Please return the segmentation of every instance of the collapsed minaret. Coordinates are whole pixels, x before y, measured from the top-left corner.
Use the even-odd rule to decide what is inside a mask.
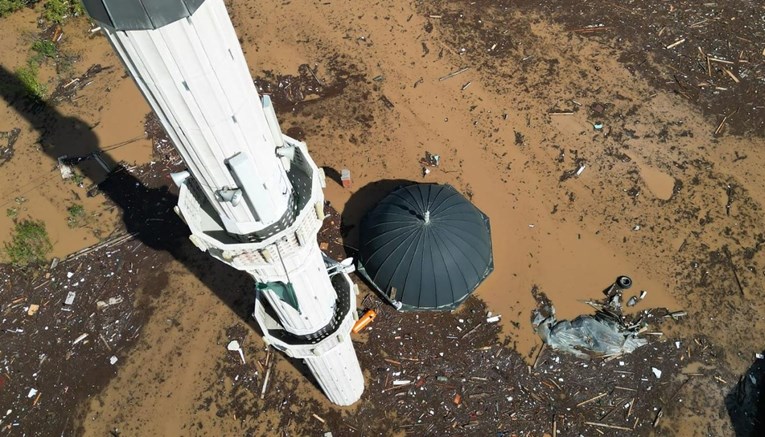
[[[356,317],[355,287],[349,277],[350,263],[337,263],[324,256],[317,243],[317,234],[324,218],[323,175],[310,157],[305,144],[282,134],[269,96],[259,97],[235,32],[222,0],[83,0],[88,13],[98,22],[180,153],[188,170],[171,176],[181,189],[176,211],[190,228],[192,243],[220,261],[250,274],[255,280],[256,303],[254,315],[263,332],[265,342],[292,357],[303,359],[328,398],[337,405],[350,405],[359,399],[364,389],[363,376],[349,336]]]

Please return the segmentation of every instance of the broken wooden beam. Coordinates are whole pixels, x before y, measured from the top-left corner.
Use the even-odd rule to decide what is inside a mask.
[[[443,76],[438,79],[439,81],[443,81],[449,79],[465,72],[469,70],[471,68],[469,67],[464,67],[457,70],[456,71],[446,74],[448,75]]]

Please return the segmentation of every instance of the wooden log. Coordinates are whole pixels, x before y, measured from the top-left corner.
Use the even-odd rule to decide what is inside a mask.
[[[627,431],[631,431],[634,429],[620,426],[612,425],[596,422],[592,422],[586,421],[585,424],[598,427],[603,427],[613,429],[623,430]]]
[[[438,79],[439,81],[443,81],[449,79],[465,72],[469,70],[471,68],[469,67],[463,67],[463,68],[447,74],[448,75],[443,76]]]
[[[594,397],[579,403],[578,405],[577,403],[577,407],[580,407],[584,405],[599,399],[607,395],[607,392],[604,392]]]

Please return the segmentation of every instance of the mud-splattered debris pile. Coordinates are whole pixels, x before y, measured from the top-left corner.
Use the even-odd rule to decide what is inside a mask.
[[[51,102],[72,101],[76,96],[79,90],[86,87],[91,84],[97,75],[102,72],[110,69],[113,67],[104,67],[99,64],[94,64],[83,74],[68,81],[63,81],[59,83],[55,90],[51,95],[49,99]]]
[[[596,309],[595,315],[581,315],[572,320],[557,320],[552,302],[536,286],[531,290],[538,305],[532,315],[532,326],[545,343],[556,350],[567,352],[581,358],[596,356],[614,358],[648,344],[648,340],[639,335],[648,328],[648,318],[662,317],[671,314],[665,309],[653,309],[645,310],[636,315],[624,315],[622,311],[622,299],[623,289],[617,284],[624,279],[628,289],[632,282],[627,276],[620,276],[612,286],[605,290],[606,296],[602,301],[588,301],[587,303]],[[640,295],[631,297],[626,305],[633,306],[645,297],[646,293],[644,290]]]
[[[144,321],[146,311],[134,306],[141,281],[155,266],[139,241],[122,235],[59,262],[54,260],[51,268],[21,271],[9,265],[0,265],[0,405],[4,406],[0,420],[0,430],[14,429],[20,434],[55,435],[75,425],[72,410],[78,401],[96,393],[113,374],[124,349],[136,340]]]
[[[495,435],[501,433],[521,435],[551,433],[553,428],[567,435],[593,435],[597,430],[645,433],[652,428],[658,411],[668,408],[667,399],[681,385],[677,381],[686,350],[671,342],[653,341],[629,355],[610,360],[597,359],[585,362],[547,348],[539,352],[532,366],[504,343],[498,342],[499,326],[487,321],[488,310],[479,299],[471,298],[455,313],[399,313],[385,305],[377,308],[378,317],[365,334],[365,341],[356,345],[363,368],[371,372],[363,402],[366,413],[383,418],[387,412],[395,411],[396,420],[390,428],[414,435]],[[359,432],[375,434],[374,426],[358,420]],[[339,430],[341,435],[353,435],[343,423],[337,422],[332,431]],[[657,378],[652,368],[660,369],[662,376]],[[689,348],[692,360],[696,354]]]
[[[21,130],[20,128],[14,128],[9,131],[0,132],[0,166],[9,161],[13,157],[14,153],[14,148],[15,144],[19,137]],[[5,142],[5,145],[2,143]]]
[[[262,76],[255,77],[255,84],[259,94],[270,96],[277,113],[296,112],[306,103],[339,95],[353,81],[366,80],[363,75],[346,71],[353,68],[342,66],[342,60],[330,60],[330,64],[327,69],[327,77],[320,77],[318,65],[312,68],[307,64],[303,64],[298,67],[298,75],[289,75],[275,74],[270,71],[265,71]]]

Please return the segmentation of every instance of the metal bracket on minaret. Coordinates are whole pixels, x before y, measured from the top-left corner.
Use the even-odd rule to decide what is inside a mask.
[[[234,206],[238,206],[238,205],[242,198],[242,190],[238,188],[224,188],[215,192],[220,201],[229,202]]]

